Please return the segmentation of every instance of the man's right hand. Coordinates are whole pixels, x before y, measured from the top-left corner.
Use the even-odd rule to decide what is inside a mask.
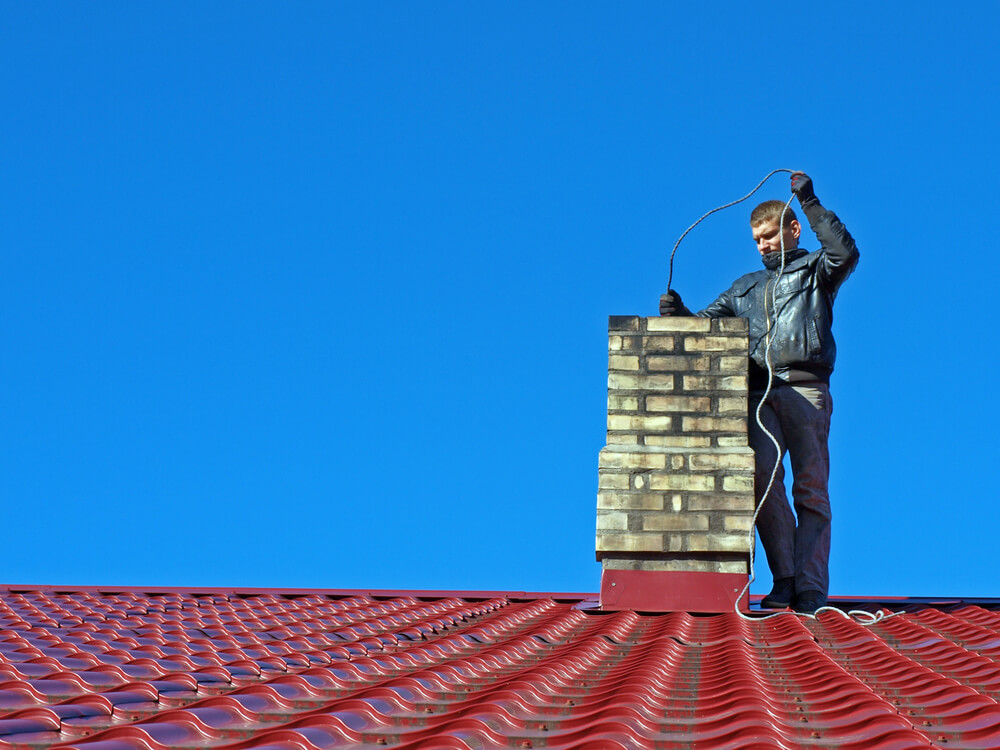
[[[660,297],[659,310],[661,316],[691,315],[690,311],[684,306],[679,293],[671,289]]]

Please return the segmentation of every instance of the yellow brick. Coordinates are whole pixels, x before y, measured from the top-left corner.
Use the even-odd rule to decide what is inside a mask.
[[[609,372],[608,379],[608,390],[637,390],[640,388],[639,383],[639,376],[635,375],[627,375],[613,372]]]
[[[599,489],[624,490],[629,489],[629,478],[628,474],[615,474],[599,472]]]
[[[729,376],[719,377],[692,375],[685,375],[683,378],[683,389],[691,391],[702,390],[745,391],[747,386],[747,381],[745,376]]]
[[[719,358],[719,370],[722,372],[746,372],[748,368],[748,356],[742,356],[737,357],[733,356],[724,356]]]
[[[622,534],[609,533],[605,534],[598,534],[596,540],[596,548],[598,552],[659,552],[663,550],[663,539],[661,534]]]
[[[672,375],[629,375],[610,371],[608,378],[608,388],[612,390],[636,390],[669,391],[673,390],[674,381]]]
[[[749,575],[749,568],[748,561],[738,561],[730,560],[714,561],[711,560],[702,562],[706,567],[703,572],[729,573],[740,574],[747,576]]]
[[[733,337],[715,336],[689,336],[684,339],[684,351],[729,351],[742,349],[746,348],[746,342],[741,339]]]
[[[667,514],[648,514],[643,517],[643,531],[708,531],[708,517],[704,515],[686,513],[677,515]]]
[[[752,527],[752,516],[736,516],[734,517],[726,517],[724,520],[724,529],[728,531],[736,531],[749,532]]]
[[[647,352],[654,351],[673,351],[675,347],[675,338],[672,336],[646,336],[642,338],[642,349]]]
[[[716,319],[719,330],[723,332],[742,333],[748,332],[748,320],[744,318],[720,318]]]
[[[683,455],[672,455],[670,462],[670,468],[676,471],[684,468],[685,460]]]
[[[607,420],[607,430],[612,431],[669,431],[672,427],[672,418],[661,416],[642,416],[609,414]]]
[[[717,388],[717,379],[711,376],[695,375],[685,375],[682,379],[682,388],[686,391],[709,390],[713,390]]]
[[[609,355],[609,370],[639,371],[639,357],[636,355]]]
[[[609,316],[609,331],[639,331],[640,318],[636,316]]]
[[[674,436],[652,435],[645,435],[644,440],[645,444],[651,446],[682,448],[688,448],[709,447],[711,444],[711,438],[707,437],[682,435]],[[744,437],[744,445],[746,440]]]
[[[708,535],[694,534],[687,537],[686,550],[692,552],[744,552],[749,554],[749,534],[731,532],[727,534],[712,534]]]
[[[684,416],[682,423],[682,432],[745,432],[747,428],[747,424],[745,419],[729,417],[724,418],[704,417],[694,417]]]
[[[722,377],[719,382],[719,390],[742,391],[746,391],[748,385],[746,376],[741,375],[739,376],[730,376]]]
[[[663,510],[664,504],[663,496],[658,494],[640,493],[617,493],[599,492],[597,506],[599,510],[644,510],[659,511]]]
[[[703,332],[708,333],[711,329],[711,319],[694,317],[652,317],[647,319],[647,330],[650,332]]]
[[[720,414],[728,414],[732,413],[741,414],[748,414],[748,401],[746,397],[742,397],[728,398],[724,397],[719,399],[718,410]]]
[[[682,495],[673,495],[670,502],[671,508],[674,512],[679,512],[683,509]]]
[[[705,454],[696,453],[689,456],[689,464],[691,469],[697,471],[712,471],[722,469],[743,469],[752,471],[754,467],[754,454],[748,450],[748,452],[735,454],[727,453],[715,454],[711,453]]]
[[[719,561],[717,572],[730,573],[748,575],[749,573],[749,566],[747,562],[741,561]],[[747,553],[749,555],[749,549]]]
[[[597,512],[597,530],[628,531],[628,515],[625,513],[617,513]]]
[[[723,478],[723,490],[733,492],[752,492],[754,488],[754,482],[753,477],[743,476],[727,476]]]
[[[630,336],[612,335],[609,338],[609,352],[616,352],[624,350],[633,350],[639,337]]]
[[[747,437],[745,436],[722,436],[717,438],[718,446],[723,447],[743,447],[748,445]]]
[[[715,490],[715,478],[711,476],[701,475],[675,474],[655,474],[650,477],[650,486],[651,490],[702,492],[709,492]]]
[[[687,506],[690,511],[706,511],[723,512],[728,516],[738,516],[742,514],[752,514],[754,507],[753,498],[748,492],[738,495],[693,495],[688,498]]]
[[[646,398],[646,410],[652,412],[697,412],[704,413],[711,411],[711,400],[707,397],[669,396],[655,396],[651,395]]]
[[[661,453],[625,452],[601,450],[599,460],[599,468],[646,469],[664,469],[666,465],[666,455]]]
[[[612,433],[607,435],[607,445],[638,445],[638,435],[634,434]]]
[[[609,395],[608,400],[608,411],[637,411],[638,407],[638,398],[634,396],[627,396]]]
[[[710,358],[706,356],[696,356],[675,355],[671,356],[648,356],[647,361],[647,367],[650,372],[684,371],[709,371],[711,363]]]

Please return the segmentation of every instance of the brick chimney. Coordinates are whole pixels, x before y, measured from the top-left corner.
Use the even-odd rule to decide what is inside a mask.
[[[608,610],[715,612],[730,611],[748,579],[750,548],[749,536],[754,508],[753,488],[754,458],[747,441],[748,406],[747,387],[748,353],[748,321],[739,318],[651,317],[611,316],[609,323],[609,354],[607,444],[600,454],[596,554],[602,564],[601,607]]]

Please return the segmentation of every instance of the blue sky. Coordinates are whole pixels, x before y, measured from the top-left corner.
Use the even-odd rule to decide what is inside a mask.
[[[655,314],[674,240],[705,211],[744,195],[773,168],[804,169],[859,242],[862,261],[837,301],[831,489],[835,517],[831,594],[1000,596],[994,553],[1000,517],[997,499],[996,289],[1000,266],[990,229],[997,196],[1000,4],[848,3],[748,9],[744,4],[617,3],[1,2],[0,7],[0,164],[0,478],[5,528],[0,578],[7,583],[564,591],[597,591],[594,533],[598,453],[605,441],[607,315]],[[678,250],[674,285],[693,308],[706,305],[737,276],[759,267],[745,219],[756,199],[787,197],[787,177],[778,175],[750,203],[713,215]],[[771,585],[762,557],[755,593]]]

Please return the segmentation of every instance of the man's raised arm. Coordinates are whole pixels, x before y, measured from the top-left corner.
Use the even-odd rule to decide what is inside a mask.
[[[823,262],[820,267],[821,279],[832,291],[836,291],[856,266],[860,255],[853,238],[834,212],[823,207],[814,193],[812,180],[805,173],[797,172],[791,176],[791,190],[797,197],[810,226],[820,242],[823,253]]]

